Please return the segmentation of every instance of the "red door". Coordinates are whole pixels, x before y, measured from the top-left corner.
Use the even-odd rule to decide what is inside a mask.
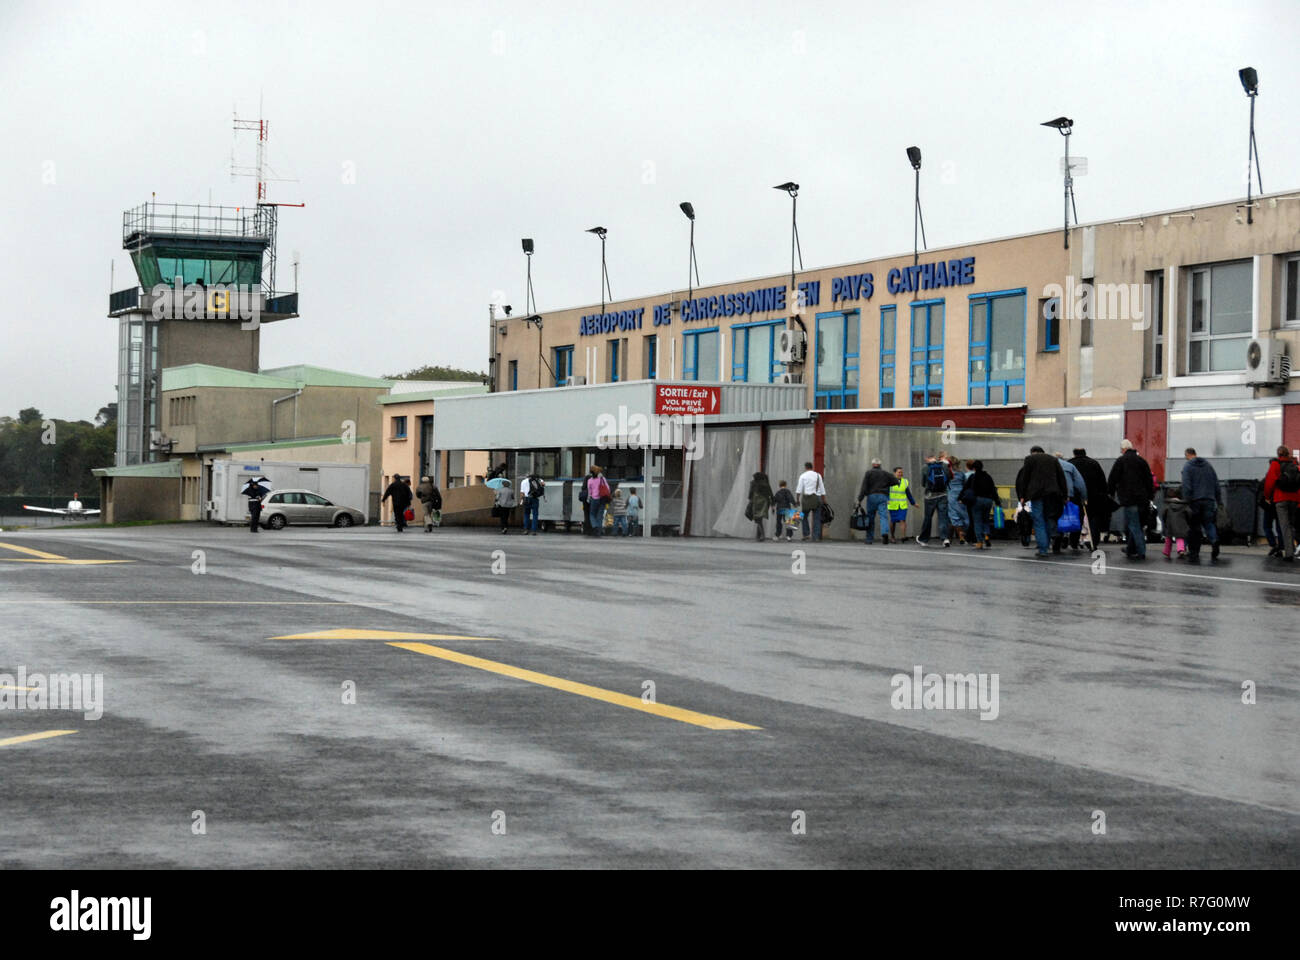
[[[1148,463],[1157,482],[1163,482],[1165,475],[1167,440],[1167,409],[1125,411],[1125,435],[1132,443],[1137,451]]]

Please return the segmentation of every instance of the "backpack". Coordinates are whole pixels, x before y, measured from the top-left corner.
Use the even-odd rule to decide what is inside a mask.
[[[925,487],[929,490],[936,493],[945,491],[948,485],[947,477],[944,465],[938,461],[927,465],[925,481]]]
[[[1279,474],[1274,489],[1289,493],[1300,492],[1300,468],[1293,459],[1279,461]]]
[[[583,478],[581,482],[578,498],[581,503],[587,503],[589,499],[589,494],[587,484],[587,478]]]
[[[528,496],[534,498],[542,498],[545,494],[545,482],[536,474],[528,476],[529,486]]]

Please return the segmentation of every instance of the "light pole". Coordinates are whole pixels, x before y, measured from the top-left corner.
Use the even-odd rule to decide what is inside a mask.
[[[919,255],[917,245],[917,228],[919,223],[921,242],[925,244],[923,219],[919,197],[919,174],[921,167],[921,152],[919,147],[911,146],[906,149],[907,156],[915,172],[914,232],[914,268],[918,265]]]
[[[602,299],[601,314],[605,314],[606,294],[608,293],[609,300],[612,300],[612,291],[609,286],[606,262],[606,243],[607,229],[598,225],[585,231],[599,236],[601,243],[601,293]]]
[[[531,314],[536,312],[535,299],[531,277],[531,258],[534,252],[534,241],[530,238],[523,238],[521,242],[523,251],[526,256],[527,263],[526,286],[526,312]]]
[[[797,199],[799,184],[789,181],[773,188],[787,192],[792,200],[792,244],[791,281],[790,288],[792,297],[796,296],[796,282],[795,259],[797,251],[799,268],[803,269],[802,257],[797,228]]]
[[[688,264],[688,300],[693,297],[693,282],[699,282],[698,265],[695,254],[694,235],[694,226],[696,217],[693,205],[689,202],[681,202],[679,207],[690,222],[690,244]]]
[[[1070,213],[1074,206],[1073,181],[1072,173],[1069,161],[1069,138],[1072,132],[1073,120],[1063,116],[1041,124],[1058,130],[1065,138],[1064,183],[1064,248],[1069,250],[1069,231]],[[1074,209],[1075,224],[1077,224],[1077,209]]]
[[[1258,93],[1258,78],[1257,71],[1251,67],[1239,69],[1239,78],[1250,101],[1249,144],[1247,168],[1248,178],[1247,223],[1253,225],[1252,181],[1251,177],[1252,173],[1251,165],[1253,159],[1254,165],[1254,172],[1258,177],[1263,193],[1262,176],[1259,172],[1258,150],[1256,145],[1254,120],[1255,112],[1255,100]]]

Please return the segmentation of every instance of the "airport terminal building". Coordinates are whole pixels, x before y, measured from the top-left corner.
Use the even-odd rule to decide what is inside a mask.
[[[792,484],[808,459],[825,473],[832,506],[846,518],[871,457],[919,476],[923,455],[940,449],[984,460],[999,484],[1010,484],[1031,443],[1067,453],[1082,446],[1108,466],[1125,436],[1133,441],[1160,479],[1175,478],[1185,446],[1213,460],[1222,479],[1258,480],[1278,444],[1300,447],[1300,398],[1290,365],[1300,339],[1300,193],[1273,196],[1187,208],[1071,227],[1068,250],[1057,230],[887,257],[598,305],[542,312],[540,319],[494,316],[490,327],[492,394],[441,401],[435,441],[439,449],[486,448],[516,476],[535,470],[562,481],[599,462],[613,479],[649,484],[681,499],[672,526],[691,535],[738,535],[750,531],[737,490],[756,469]],[[674,440],[646,453],[613,418],[693,413],[703,416],[703,439],[690,451]],[[680,406],[682,392],[695,391],[702,406]],[[848,523],[840,522],[827,533],[845,537]]]

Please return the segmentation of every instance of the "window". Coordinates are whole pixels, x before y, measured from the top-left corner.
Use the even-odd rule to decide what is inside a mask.
[[[608,342],[608,356],[609,382],[618,382],[620,378],[620,341],[616,339]]]
[[[304,499],[305,505],[318,506],[332,506],[333,504],[328,500],[316,494],[310,493],[306,493],[301,495]]]
[[[1163,271],[1152,271],[1147,274],[1147,287],[1150,291],[1149,301],[1144,305],[1146,325],[1144,344],[1144,376],[1148,379],[1159,379],[1164,376],[1165,312],[1164,281],[1165,276]]]
[[[816,339],[814,400],[816,409],[849,409],[858,407],[860,343],[860,311],[852,311],[817,314]]]
[[[1294,324],[1300,323],[1300,255],[1293,255],[1285,261],[1283,273],[1283,323]]]
[[[1039,334],[1038,339],[1040,352],[1060,352],[1060,322],[1061,302],[1060,297],[1041,298],[1038,302]]]
[[[1027,299],[1025,289],[972,296],[970,302],[969,405],[1023,403],[1025,398],[1025,339]]]
[[[395,416],[391,418],[392,426],[392,430],[391,435],[393,439],[405,439],[407,435],[407,416]]]
[[[683,379],[694,380],[714,381],[718,378],[719,348],[718,342],[719,338],[718,327],[685,332],[683,336],[684,352]]]
[[[644,373],[645,379],[656,379],[657,375],[657,335],[648,335],[644,337]]]
[[[911,363],[910,390],[912,407],[942,406],[943,382],[944,326],[945,300],[932,300],[911,303]]]
[[[895,407],[895,399],[897,312],[896,306],[890,305],[881,307],[880,376],[880,396],[879,405],[882,409]]]
[[[565,386],[572,375],[572,363],[574,349],[573,345],[554,347],[553,354],[554,361],[552,367],[555,377],[555,387]]]
[[[1186,320],[1187,336],[1187,373],[1194,374],[1244,370],[1246,347],[1250,339],[1253,320],[1253,274],[1250,260],[1195,268],[1189,270]]]
[[[732,329],[732,380],[737,382],[770,383],[778,381],[783,365],[779,362],[778,340],[780,330],[784,328],[784,320],[757,324],[733,325]]]
[[[512,391],[518,391],[518,360],[511,360],[509,363],[509,372],[508,376],[509,388]]]

